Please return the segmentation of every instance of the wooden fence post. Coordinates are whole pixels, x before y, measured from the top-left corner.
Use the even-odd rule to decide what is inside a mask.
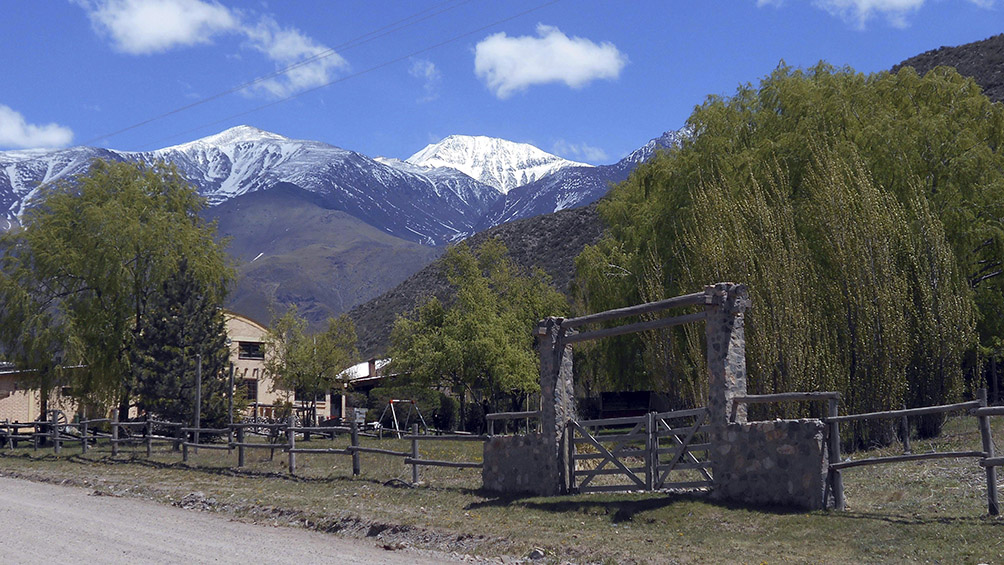
[[[180,450],[184,441],[184,433],[182,430],[184,424],[178,423],[175,433],[175,440],[173,443],[173,450],[176,451]]]
[[[567,460],[568,467],[567,471],[568,483],[568,493],[575,492],[576,488],[575,479],[575,471],[576,467],[575,458],[574,427],[570,422],[565,425],[565,438],[567,450]]]
[[[411,449],[411,455],[413,460],[419,460],[419,451],[418,440],[413,437]],[[417,463],[412,463],[412,484],[416,486],[419,482],[419,467]],[[413,436],[418,436],[418,423],[413,423],[411,432]]]
[[[842,480],[841,470],[829,468],[828,474],[834,501],[834,509],[839,510],[845,510],[844,492]],[[829,422],[829,464],[839,463],[841,458],[840,449],[839,422]],[[838,415],[838,404],[839,400],[831,397],[828,401],[828,414],[832,419]]]
[[[359,447],[358,425],[357,421],[353,418],[350,424],[351,436],[351,445],[354,447]],[[354,450],[352,452],[352,472],[355,477],[361,474],[360,462],[360,455],[358,451]]]
[[[181,428],[178,429],[181,431],[182,436],[182,440],[181,444],[182,450],[182,460],[187,463],[189,459],[188,439],[188,433]]]
[[[111,432],[112,438],[111,437],[112,447],[112,456],[114,457],[118,455],[119,447],[118,440],[119,434],[119,430],[118,411],[114,410],[113,414],[113,418],[111,424],[112,428]]]
[[[910,431],[911,432],[907,416],[903,416],[901,421],[902,437],[903,448],[906,455],[912,453],[910,435]],[[905,405],[902,407],[905,409]]]
[[[288,419],[287,435],[288,437],[288,464],[289,472],[291,475],[295,474],[296,468],[296,461],[294,449],[295,449],[295,417],[292,413]]]
[[[33,450],[39,450],[39,440],[40,428],[39,424],[36,420],[33,424],[33,431],[32,435],[33,445]]]
[[[993,516],[999,515],[998,495],[997,490],[996,467],[991,465],[985,467],[986,472],[987,486],[988,510],[989,514]],[[994,445],[991,434],[991,429],[988,415],[981,415],[978,417],[983,449],[986,458],[994,458]],[[978,397],[981,407],[987,407],[987,391],[984,387],[978,390]]]
[[[58,455],[61,450],[61,445],[57,423],[58,421],[58,413],[55,409],[50,412],[50,435],[52,439],[55,454]]]
[[[152,421],[149,414],[147,414],[146,417],[144,432],[146,436],[146,456],[148,459],[152,457],[152,444],[153,440],[152,427]]]
[[[658,462],[657,453],[658,442],[655,436],[655,413],[650,411],[646,416],[646,454],[645,458],[646,464],[646,491],[653,491],[656,473],[656,467]]]
[[[238,456],[238,467],[243,467],[245,464],[245,430],[243,426],[237,428]]]
[[[81,446],[82,454],[86,453],[88,449],[88,441],[87,437],[88,431],[88,423],[86,419],[82,419],[80,423],[81,427]]]

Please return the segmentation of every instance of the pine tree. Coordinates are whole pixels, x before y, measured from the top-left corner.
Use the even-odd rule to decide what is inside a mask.
[[[186,261],[182,261],[179,270],[165,282],[161,292],[151,296],[148,323],[134,345],[133,363],[137,376],[136,391],[139,409],[159,418],[174,422],[193,422],[198,368],[197,356],[201,354],[202,397],[201,412],[202,427],[224,427],[228,422],[228,404],[227,389],[229,385],[228,364],[229,349],[227,345],[224,315],[219,303],[195,279]]]

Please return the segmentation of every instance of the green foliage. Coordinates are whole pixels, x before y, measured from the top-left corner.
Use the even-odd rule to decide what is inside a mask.
[[[136,378],[131,361],[134,342],[143,333],[153,298],[184,258],[190,271],[214,303],[221,304],[233,274],[214,236],[214,227],[201,220],[199,214],[206,204],[171,166],[98,161],[93,163],[88,173],[70,181],[42,187],[23,219],[23,230],[3,235],[3,308],[4,346],[28,359],[65,351],[65,360],[80,361],[89,369],[74,380],[74,389],[92,401],[118,401],[122,409],[128,408]],[[43,390],[49,385],[44,379],[32,384]]]
[[[466,398],[495,407],[504,401],[539,388],[539,369],[537,356],[534,350],[533,329],[538,320],[564,311],[568,306],[563,296],[551,287],[547,278],[539,269],[524,274],[512,263],[504,244],[491,239],[474,252],[464,243],[450,248],[443,258],[449,282],[456,290],[456,301],[447,308],[434,298],[419,307],[412,317],[399,317],[391,335],[394,372],[410,373],[413,379],[429,386],[449,386],[460,399],[462,419],[466,413]]]
[[[746,318],[750,393],[835,389],[843,392],[843,411],[856,412],[950,402],[962,392],[965,356],[974,350],[978,334],[985,344],[1000,338],[1001,293],[999,272],[1004,250],[1004,151],[1004,109],[987,101],[972,82],[950,70],[938,69],[921,78],[909,68],[894,74],[863,75],[821,64],[804,72],[780,67],[756,89],[745,85],[730,99],[711,97],[687,122],[694,135],[679,149],[642,166],[600,206],[609,229],[606,239],[579,256],[577,289],[585,304],[594,311],[688,293],[714,282],[730,280],[749,284],[754,306]],[[703,403],[705,381],[702,326],[641,334],[644,365],[682,403]],[[887,430],[859,428],[854,434],[858,442],[887,441]],[[941,421],[925,420],[920,425],[922,434],[936,433]],[[809,407],[782,407],[785,416],[809,415]]]
[[[313,413],[316,408],[316,400],[332,389],[339,388],[339,374],[352,365],[359,356],[356,346],[357,339],[353,322],[347,315],[328,319],[328,329],[318,334],[308,334],[306,320],[298,314],[294,306],[274,320],[266,338],[265,371],[273,380],[273,391],[295,392],[297,398],[306,400]]]
[[[202,427],[221,428],[229,424],[228,397],[229,375],[227,371],[229,353],[223,312],[192,274],[186,261],[182,261],[178,271],[165,281],[162,291],[152,297],[146,326],[136,340],[132,352],[132,361],[137,377],[136,395],[138,408],[167,421],[192,423],[196,395],[197,355],[201,355],[202,399],[200,414]],[[235,413],[241,413],[242,397],[235,398]]]

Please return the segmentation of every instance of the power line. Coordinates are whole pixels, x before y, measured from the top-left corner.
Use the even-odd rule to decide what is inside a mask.
[[[167,141],[193,133],[208,127],[215,126],[229,121],[288,101],[292,99],[353,78],[358,77],[419,55],[484,31],[491,28],[534,12],[556,3],[561,0],[550,0],[534,7],[467,32],[458,35],[410,53],[385,62],[314,87],[309,88],[271,102],[229,116],[225,118],[204,124],[152,142],[146,147],[155,147]]]
[[[446,0],[446,1],[426,9],[345,42],[337,46],[323,50],[307,58],[229,89],[166,112],[107,134],[86,140],[80,145],[89,145],[121,134],[223,97],[246,89],[265,81],[287,73],[295,69],[334,55],[339,51],[343,52],[417,24],[473,1],[474,0]]]

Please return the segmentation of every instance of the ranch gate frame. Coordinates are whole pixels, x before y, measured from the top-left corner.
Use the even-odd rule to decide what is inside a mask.
[[[823,507],[828,471],[824,423],[817,419],[746,423],[746,403],[732,401],[746,396],[744,313],[751,305],[746,285],[724,282],[705,287],[704,291],[654,302],[573,318],[551,317],[541,321],[536,329],[541,391],[540,434],[491,438],[485,445],[482,482],[487,490],[543,495],[610,490],[652,490],[671,488],[711,487],[715,496],[747,502],[778,504],[814,509]],[[580,420],[575,413],[572,346],[580,342],[698,322],[705,321],[708,392],[707,406],[696,409],[605,420]],[[704,307],[698,312],[658,318],[603,329],[580,331],[586,325],[633,316],[650,316],[676,307]],[[620,428],[601,433],[601,428]]]

